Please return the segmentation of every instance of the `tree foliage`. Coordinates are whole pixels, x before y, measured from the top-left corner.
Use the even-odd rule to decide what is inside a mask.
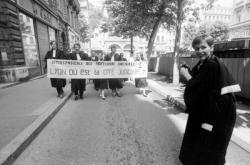
[[[209,23],[204,23],[197,27],[194,23],[190,22],[184,28],[183,38],[185,38],[182,43],[183,49],[191,49],[191,43],[195,36],[211,36],[214,40],[215,42],[219,41],[223,41],[228,40],[228,38],[229,26],[225,23],[218,21],[219,22]]]
[[[88,26],[86,18],[82,15],[79,16],[80,33],[80,40],[85,43],[86,41],[87,43],[90,39],[90,37],[89,24]]]

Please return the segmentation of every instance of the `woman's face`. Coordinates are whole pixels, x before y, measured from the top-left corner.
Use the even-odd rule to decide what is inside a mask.
[[[75,45],[75,47],[74,45],[75,51],[79,52],[80,50],[80,46],[79,45]]]
[[[56,42],[53,42],[51,45],[52,50],[53,49],[56,49],[57,47]]]
[[[209,46],[205,40],[201,40],[203,41],[201,43],[194,46],[194,49],[196,54],[199,59],[203,61],[204,60],[211,56],[212,52],[211,54],[212,50],[212,47]]]

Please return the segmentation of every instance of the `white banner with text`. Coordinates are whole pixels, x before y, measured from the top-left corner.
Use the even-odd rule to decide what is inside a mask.
[[[80,79],[100,79],[121,78],[143,78],[147,77],[147,75],[148,67],[147,62],[143,61],[139,62],[115,61],[116,62],[108,61],[88,61],[66,60],[62,60],[50,59],[48,60],[47,61],[47,72],[48,78],[57,78]]]

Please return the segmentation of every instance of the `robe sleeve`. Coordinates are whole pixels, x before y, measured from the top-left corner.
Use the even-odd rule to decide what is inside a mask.
[[[184,100],[187,107],[187,112],[188,114],[190,110],[197,109],[192,107],[200,107],[205,102],[207,97],[217,91],[216,90],[218,85],[219,79],[219,65],[214,62],[209,62],[206,64],[204,64],[203,68],[187,82],[185,91],[184,96]]]
[[[187,86],[189,88],[195,88],[200,86],[209,87],[213,87],[215,85],[215,81],[218,80],[219,68],[218,64],[217,64],[214,62],[210,62],[204,66],[200,72],[195,75],[188,81]]]

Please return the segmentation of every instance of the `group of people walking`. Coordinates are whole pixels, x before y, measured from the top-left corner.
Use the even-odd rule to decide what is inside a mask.
[[[65,59],[69,60],[98,61],[126,61],[126,57],[125,59],[122,54],[120,54],[116,53],[116,47],[112,46],[111,49],[111,53],[107,54],[104,58],[97,56],[93,55],[95,56],[89,57],[88,54],[87,54],[80,50],[80,44],[76,43],[74,46],[74,51],[71,53],[67,55],[62,51],[58,49],[57,48],[56,43],[57,42],[53,41],[49,44],[51,45],[51,50],[47,52],[46,56],[45,57],[45,67],[47,67],[47,59]],[[93,79],[94,87],[97,91],[100,91],[100,97],[104,100],[106,99],[105,92],[105,90],[110,89],[111,89],[113,97],[118,96],[116,97],[121,97],[121,93],[120,91],[123,87],[124,81],[129,80],[125,78],[121,79],[122,78],[111,78],[109,79]],[[74,99],[76,100],[85,98],[84,97],[84,92],[86,89],[86,79],[71,79],[71,89],[74,94]],[[66,79],[52,78],[51,79],[51,86],[56,88],[57,89],[58,97],[63,98],[64,94],[63,87],[65,87],[66,83]],[[147,83],[146,78],[136,78],[135,81],[135,86],[140,89],[141,95],[142,93],[144,97],[147,97],[146,89],[145,88],[147,87]],[[137,57],[135,61],[140,61],[145,60],[142,55],[138,57]]]

